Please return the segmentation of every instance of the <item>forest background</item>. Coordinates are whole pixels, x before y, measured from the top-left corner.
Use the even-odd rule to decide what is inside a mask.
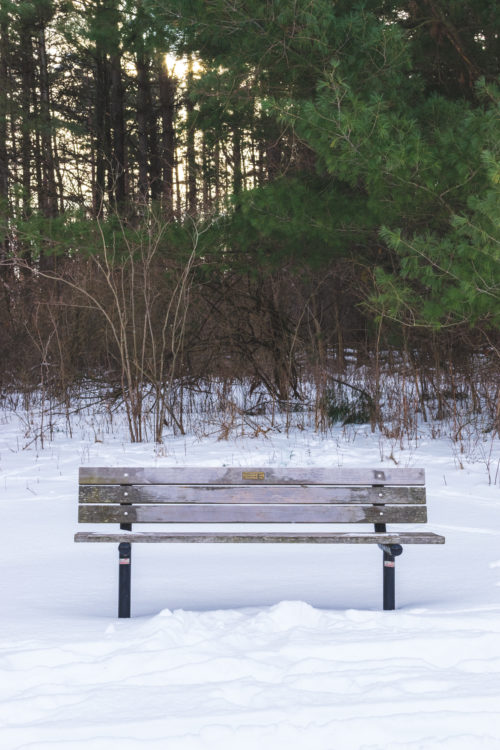
[[[423,420],[437,430],[444,419],[458,442],[467,428],[494,435],[500,429],[500,87],[500,6],[492,0],[333,1],[329,0],[31,0],[0,0],[0,387],[2,399],[39,399],[49,415],[39,430],[51,429],[51,412],[75,409],[75,394],[108,411],[125,408],[131,441],[162,440],[169,431],[184,433],[190,406],[221,413],[220,436],[241,425],[256,434],[274,427],[277,412],[289,419],[307,412],[319,431],[336,422],[369,422],[396,440],[411,436]]]

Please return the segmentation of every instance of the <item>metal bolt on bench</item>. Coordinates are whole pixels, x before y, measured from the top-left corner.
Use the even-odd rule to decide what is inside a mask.
[[[335,469],[323,468],[267,469],[219,468],[95,468],[81,467],[79,477],[79,521],[83,523],[120,523],[120,532],[80,532],[75,535],[75,542],[114,542],[119,544],[119,594],[118,617],[130,617],[131,601],[131,555],[133,543],[263,543],[378,544],[383,553],[383,610],[395,610],[395,558],[402,554],[404,544],[444,544],[444,537],[430,532],[387,532],[387,523],[410,524],[427,522],[424,469]],[[372,524],[374,531],[296,531],[297,524],[333,524]],[[132,524],[168,524],[168,531],[133,532]],[[240,524],[243,531],[216,532],[207,524]],[[204,531],[176,532],[171,526],[178,523],[203,525]],[[270,524],[295,524],[292,531],[271,531]],[[244,531],[244,524],[262,524],[263,532]]]

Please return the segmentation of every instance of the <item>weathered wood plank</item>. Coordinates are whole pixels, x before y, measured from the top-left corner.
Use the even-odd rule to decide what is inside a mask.
[[[192,486],[162,485],[121,486],[113,485],[81,485],[79,492],[79,503],[104,503],[108,504],[125,503],[149,504],[153,503],[256,504],[347,504],[425,504],[425,487],[340,487],[291,485],[287,486],[258,486],[196,485]]]
[[[79,521],[86,523],[250,523],[423,523],[427,520],[426,506],[384,506],[328,505],[290,506],[278,505],[260,506],[196,505],[171,505],[140,506],[79,505]]]
[[[295,468],[287,468],[201,467],[80,467],[80,484],[117,484],[121,485],[142,484],[200,484],[253,485],[265,484],[272,485],[307,484],[334,485],[425,485],[424,469],[418,468],[321,468],[317,467]]]
[[[258,533],[229,533],[225,532],[207,533],[200,533],[194,532],[188,533],[148,532],[111,534],[96,532],[80,532],[75,535],[75,542],[105,542],[172,543],[316,543],[324,544],[339,543],[360,544],[358,543],[379,544],[442,544],[446,541],[444,537],[433,533],[419,532],[391,533],[360,533],[354,532],[334,533],[309,533],[305,532],[291,533],[275,532],[262,534]]]

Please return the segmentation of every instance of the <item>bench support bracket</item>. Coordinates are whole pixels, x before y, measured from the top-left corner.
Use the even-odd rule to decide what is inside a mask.
[[[131,544],[128,542],[121,542],[118,547],[119,553],[119,591],[118,614],[118,618],[129,618],[131,605]]]

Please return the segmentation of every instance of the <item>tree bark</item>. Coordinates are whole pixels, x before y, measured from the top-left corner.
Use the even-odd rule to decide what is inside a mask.
[[[169,73],[162,59],[159,66],[159,94],[161,129],[161,144],[160,159],[162,183],[162,201],[166,217],[169,221],[173,216],[174,169],[175,165],[175,133],[174,128],[176,81]]]
[[[9,171],[7,147],[8,90],[9,89],[8,76],[8,39],[7,24],[6,20],[2,20],[0,27],[0,208],[2,209],[6,206],[8,201]]]
[[[6,257],[8,250],[8,242],[7,217],[9,213],[9,165],[7,143],[7,132],[8,110],[9,103],[8,98],[9,85],[8,74],[8,42],[7,21],[3,18],[0,24],[0,261]]]
[[[20,30],[21,68],[21,152],[22,174],[22,209],[24,217],[28,217],[31,213],[31,191],[32,187],[31,176],[32,138],[31,99],[33,85],[34,73],[32,35],[27,25],[23,23]]]
[[[148,140],[149,123],[153,117],[149,75],[149,62],[143,50],[136,54],[137,80],[137,115],[138,137],[138,172],[139,194],[140,203],[145,206],[149,202],[150,184],[150,178],[148,165],[149,155],[149,145]]]
[[[106,187],[106,172],[108,151],[109,111],[108,103],[109,99],[108,72],[106,56],[98,41],[96,45],[95,68],[95,91],[93,149],[94,153],[95,171],[93,187],[93,214],[96,218],[101,216],[103,211]]]
[[[195,132],[195,116],[193,103],[189,96],[189,76],[188,79],[188,90],[186,98],[187,126],[186,151],[187,171],[187,211],[190,216],[195,216],[197,212],[197,168],[196,155]]]
[[[116,207],[119,214],[123,213],[126,201],[126,168],[125,137],[124,106],[124,98],[121,63],[121,55],[119,51],[115,51],[110,58],[111,88],[110,100],[112,135],[112,168],[113,190]]]
[[[233,128],[233,152],[232,156],[233,166],[233,191],[236,196],[240,194],[242,189],[242,160],[241,137],[241,132],[239,127],[236,123]]]
[[[38,35],[40,102],[40,126],[42,187],[40,208],[45,217],[55,217],[58,211],[57,206],[57,192],[55,174],[55,166],[52,142],[52,127],[50,107],[50,96],[45,34],[45,28],[40,28]]]

